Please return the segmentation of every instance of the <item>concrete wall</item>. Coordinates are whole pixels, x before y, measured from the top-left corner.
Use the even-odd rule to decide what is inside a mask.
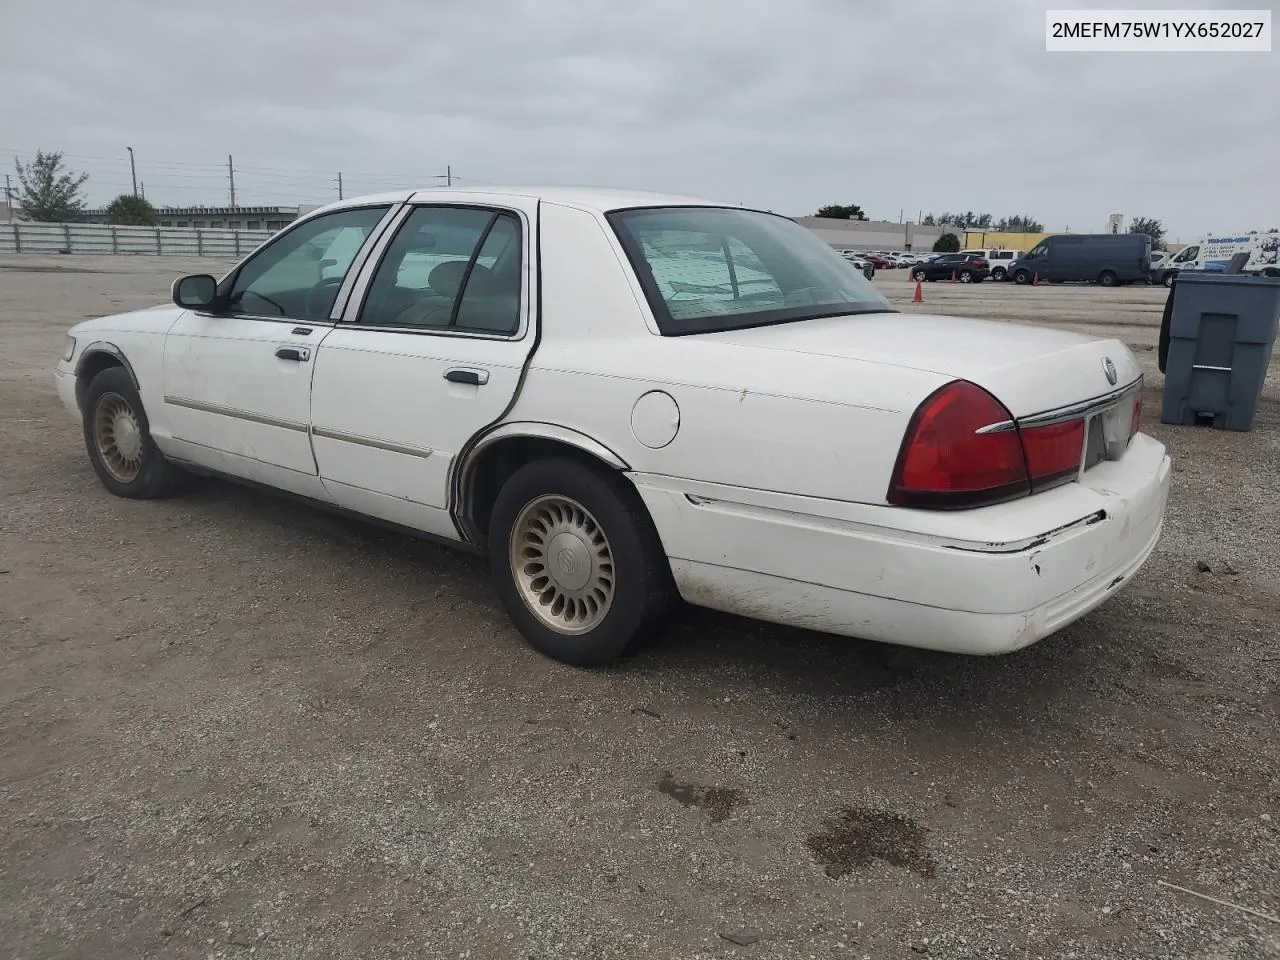
[[[794,218],[799,223],[809,229],[825,242],[837,249],[898,251],[908,249],[918,252],[926,252],[931,250],[935,241],[945,232],[960,233],[952,228],[947,228],[886,221],[859,221],[831,219],[807,216]]]
[[[205,230],[152,227],[115,226],[84,223],[65,224],[38,222],[11,221],[0,228],[0,253],[138,254],[143,255],[200,256],[241,258],[272,236],[272,232],[216,229]]]

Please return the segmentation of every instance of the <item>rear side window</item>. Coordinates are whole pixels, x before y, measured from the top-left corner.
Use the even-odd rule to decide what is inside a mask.
[[[450,330],[509,335],[517,332],[520,319],[521,273],[521,226],[515,214],[485,208],[424,206],[418,208],[407,218],[388,247],[372,279],[359,322],[366,325]]]

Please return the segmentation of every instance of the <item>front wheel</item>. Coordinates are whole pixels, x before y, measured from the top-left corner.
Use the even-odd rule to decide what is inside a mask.
[[[141,399],[128,373],[121,367],[109,367],[96,375],[90,382],[84,396],[83,419],[84,438],[90,461],[102,484],[114,495],[134,499],[148,499],[172,496],[184,487],[191,476],[165,458],[150,436],[149,423]]]
[[[1175,273],[1171,272],[1165,275],[1162,282],[1164,287],[1169,288],[1173,287],[1174,283]]]
[[[1007,271],[1001,267],[996,267],[991,274],[991,279],[998,281],[1004,280]]]
[[[1024,285],[1028,284],[1031,278],[1029,272],[1025,270],[1019,270],[1015,272],[1013,277],[1015,284]]]
[[[633,643],[658,626],[674,604],[676,594],[667,559],[651,520],[635,493],[619,475],[566,459],[537,460],[518,469],[501,489],[493,509],[488,542],[490,566],[508,615],[528,642],[545,655],[574,666],[601,666],[619,658]]]
[[[1098,278],[1098,283],[1105,287],[1111,287],[1117,285],[1117,277],[1115,273],[1111,271],[1103,271]]]

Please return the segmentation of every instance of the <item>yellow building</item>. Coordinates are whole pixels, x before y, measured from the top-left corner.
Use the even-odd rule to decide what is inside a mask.
[[[965,230],[962,249],[990,249],[1013,250],[1025,252],[1029,251],[1038,243],[1047,237],[1064,231],[1035,233],[971,230]]]

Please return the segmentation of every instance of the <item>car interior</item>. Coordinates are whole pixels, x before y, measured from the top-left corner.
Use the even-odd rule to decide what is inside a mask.
[[[405,229],[394,239],[373,279],[361,315],[361,324],[443,328],[504,334],[514,334],[519,327],[520,283],[520,232],[513,217],[499,216],[485,235],[478,256],[462,242],[444,243],[429,221],[417,229]],[[473,247],[479,238],[468,237]]]

